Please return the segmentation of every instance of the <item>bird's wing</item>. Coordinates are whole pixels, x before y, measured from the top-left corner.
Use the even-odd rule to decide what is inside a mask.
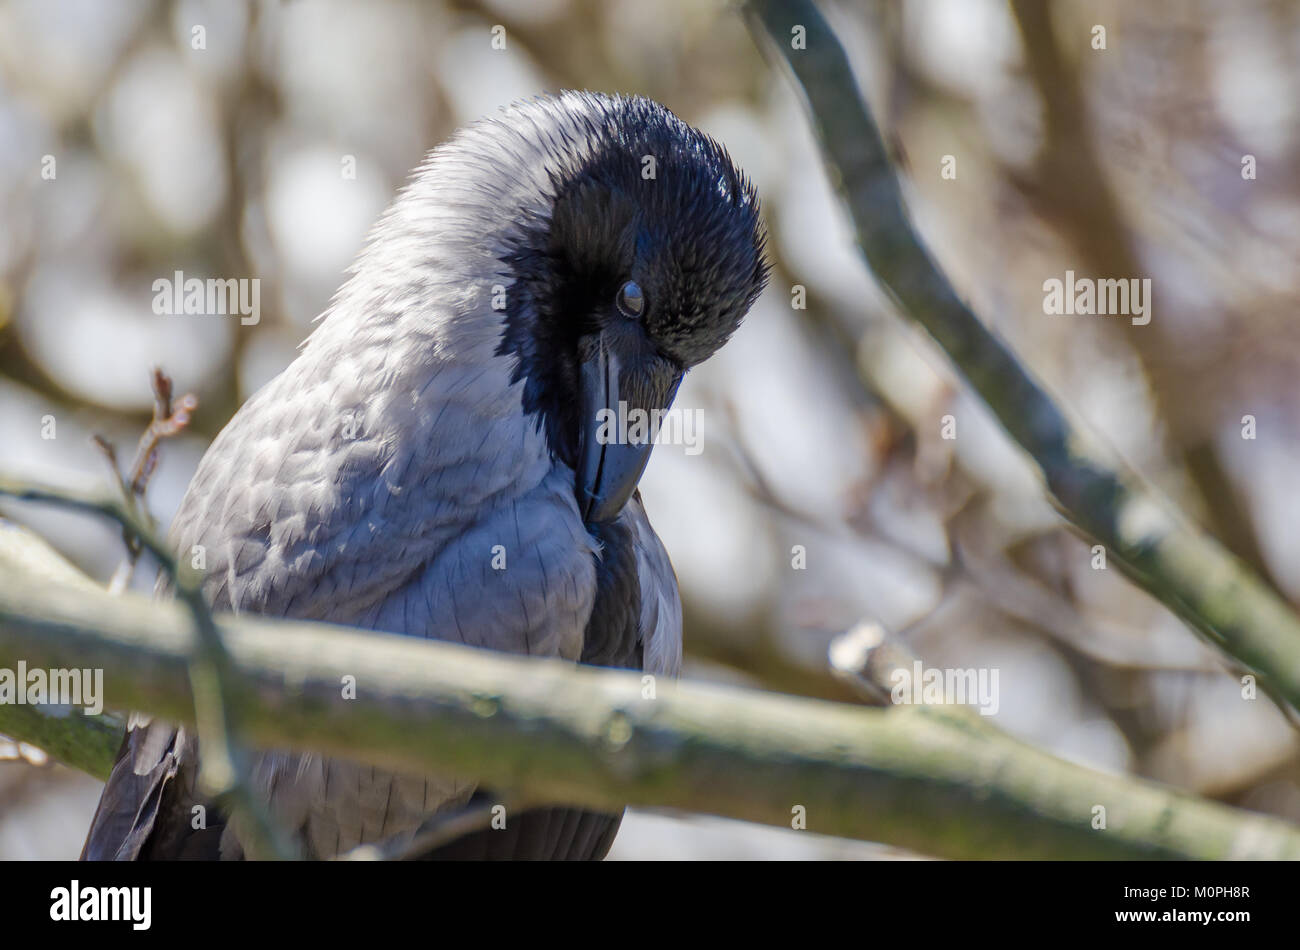
[[[379,400],[357,381],[386,367],[355,366],[323,345],[300,359],[246,404],[208,450],[173,523],[172,540],[179,554],[207,572],[206,591],[215,608],[336,622],[518,653],[578,659],[595,595],[595,545],[581,523],[572,494],[572,474],[554,469],[530,441],[540,438],[517,414],[502,410],[511,388],[500,367],[448,365],[436,398],[386,390]],[[285,826],[303,833],[313,853],[327,854],[376,838],[412,833],[431,812],[467,801],[474,785],[441,777],[397,776],[344,761],[270,752],[257,760],[255,779]],[[100,803],[84,852],[87,857],[128,859],[188,855],[202,843],[211,858],[215,810],[207,807],[208,829],[192,829],[197,765],[193,735],[158,722],[130,730]],[[223,855],[238,855],[236,836],[223,835]]]
[[[164,803],[164,791],[168,805],[182,798],[198,801],[192,785],[194,772],[181,773],[180,766],[192,753],[193,735],[185,728],[134,714],[130,717],[126,734],[92,822],[92,831],[88,836],[81,855],[82,860],[134,860],[146,852],[156,825],[171,829],[176,823]],[[170,850],[171,856],[201,858],[215,855],[225,823],[213,814],[213,825],[206,828],[206,815]],[[172,790],[179,777],[180,782],[189,784],[184,795],[173,794]],[[189,822],[193,815],[184,815],[184,822]]]
[[[638,492],[613,524],[595,528],[602,545],[597,572],[596,601],[584,634],[582,662],[641,669],[651,674],[677,676],[681,661],[682,629],[681,606],[676,578],[664,547],[650,525]],[[611,847],[623,815],[573,808],[539,808],[508,817],[505,827],[477,831],[421,856],[438,860],[587,860],[603,858]],[[488,790],[478,789],[472,798],[491,803],[492,797]]]
[[[462,860],[475,861],[514,860],[581,861],[602,859],[609,851],[621,822],[622,814],[609,814],[574,808],[550,807],[533,809],[516,816],[507,816],[504,827],[485,829],[465,835],[431,851],[415,856],[417,860]],[[491,801],[491,795],[476,791],[474,800]]]
[[[623,514],[634,524],[633,537],[640,597],[639,628],[643,652],[643,669],[650,673],[676,677],[681,670],[683,631],[682,608],[677,579],[667,552],[658,536],[650,525],[638,492]]]

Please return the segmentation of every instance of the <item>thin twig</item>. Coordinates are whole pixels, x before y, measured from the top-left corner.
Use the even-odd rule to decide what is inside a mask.
[[[93,434],[92,440],[105,456],[116,486],[128,503],[134,506],[142,521],[152,530],[156,525],[143,502],[149,482],[157,466],[159,444],[163,439],[177,435],[187,426],[198,403],[195,394],[185,394],[173,408],[172,396],[173,382],[160,368],[154,368],[151,381],[154,398],[153,418],[138,441],[136,454],[125,476],[120,469],[115,445],[100,433]],[[110,593],[119,593],[128,587],[142,549],[138,537],[124,526],[123,537],[128,556],[117,568],[108,586]]]
[[[897,638],[889,635],[883,626],[875,622],[863,621],[833,639],[828,649],[829,666],[834,675],[854,687],[864,699],[874,705],[889,706],[895,670],[904,669],[910,673],[916,656],[907,645]]]
[[[189,670],[201,743],[200,782],[205,792],[226,808],[242,816],[241,827],[249,839],[244,849],[253,856],[292,859],[299,853],[295,844],[274,825],[268,811],[251,791],[247,755],[237,742],[237,713],[231,694],[236,673],[201,588],[202,575],[187,563],[178,559],[147,523],[134,494],[117,497],[72,486],[60,487],[24,483],[0,476],[0,494],[20,500],[42,502],[100,514],[117,522],[155,558],[174,585],[176,596],[190,612],[196,634]]]
[[[440,847],[470,834],[490,828],[498,807],[506,807],[507,814],[517,814],[521,807],[503,802],[483,800],[470,802],[459,808],[438,814],[427,820],[411,838],[398,837],[376,843],[359,846],[336,859],[350,861],[390,861],[417,860]]]

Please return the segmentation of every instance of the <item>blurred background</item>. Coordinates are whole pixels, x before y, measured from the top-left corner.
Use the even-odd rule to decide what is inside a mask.
[[[150,367],[160,366],[201,402],[189,431],[166,445],[148,499],[160,524],[169,520],[203,451],[241,402],[290,362],[375,220],[424,153],[460,126],[517,98],[568,88],[647,94],[723,141],[763,194],[774,269],[772,283],[732,342],[685,381],[677,405],[703,410],[702,454],[661,446],[641,483],[646,506],[673,559],[686,605],[686,675],[845,701],[856,698],[827,672],[827,644],[860,620],[876,620],[903,636],[930,666],[998,669],[1000,726],[1056,754],[1100,769],[1148,776],[1227,802],[1300,820],[1296,732],[1266,699],[1243,700],[1238,680],[1171,615],[1112,570],[1094,570],[1090,548],[1049,508],[1034,472],[927,339],[901,321],[859,259],[789,82],[757,50],[734,9],[710,0],[497,0],[437,2],[3,0],[0,4],[0,470],[43,480],[108,472],[90,435],[104,434],[127,456],[150,417]],[[961,293],[1085,424],[1295,603],[1300,604],[1300,313],[1300,8],[1290,1],[1005,3],[993,0],[826,3],[895,149],[918,227]],[[99,783],[0,738],[0,859],[76,856],[99,794]],[[734,822],[642,812],[628,816],[611,858],[905,857],[893,849],[817,836]],[[1143,327],[1117,317],[1044,315],[1043,282],[1066,273],[1153,280],[1152,321]],[[188,277],[261,278],[261,319],[154,314],[152,282],[180,270]],[[107,580],[123,556],[120,532],[86,517],[5,502],[0,513],[35,529],[94,577]],[[505,26],[506,49],[492,49],[492,26]],[[57,438],[42,438],[43,417],[56,418]],[[942,438],[943,417],[954,417],[958,438]],[[1094,25],[1105,26],[1106,49],[1094,49]],[[153,568],[142,568],[135,586],[150,589]]]

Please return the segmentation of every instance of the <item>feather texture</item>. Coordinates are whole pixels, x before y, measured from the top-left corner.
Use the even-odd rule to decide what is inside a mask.
[[[652,193],[657,224],[681,256],[665,273],[710,284],[673,286],[683,321],[661,334],[687,364],[722,344],[761,286],[764,273],[753,194],[719,147],[649,101],[572,93],[518,104],[461,132],[433,152],[378,223],[347,280],[292,364],[242,407],[206,451],[172,526],[170,542],[207,571],[206,591],[216,609],[326,621],[510,652],[640,668],[675,676],[681,664],[681,606],[671,565],[637,495],[614,522],[589,531],[575,504],[572,438],[556,436],[559,414],[546,411],[537,387],[560,386],[571,367],[541,344],[557,336],[537,292],[516,287],[521,260],[543,269],[554,250],[544,247],[558,195],[581,175],[584,188],[618,186],[601,162],[638,164],[646,142],[662,141],[666,168],[697,175]],[[365,843],[412,837],[430,816],[488,794],[469,777],[401,775],[342,760],[274,751],[257,756],[253,780],[283,826],[299,834],[310,856],[329,857]],[[136,716],[104,792],[83,852],[90,859],[242,857],[237,830],[209,806],[205,827],[195,829],[197,742],[190,730]],[[515,818],[507,835],[484,833],[438,851],[436,857],[600,857],[610,847],[620,816],[544,808]],[[672,226],[678,220],[702,242],[681,241]]]

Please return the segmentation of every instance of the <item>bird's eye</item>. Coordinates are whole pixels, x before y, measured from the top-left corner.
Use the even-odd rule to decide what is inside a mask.
[[[616,303],[621,313],[628,318],[638,318],[643,312],[645,305],[645,300],[642,290],[635,281],[626,281],[619,290],[616,299]]]

